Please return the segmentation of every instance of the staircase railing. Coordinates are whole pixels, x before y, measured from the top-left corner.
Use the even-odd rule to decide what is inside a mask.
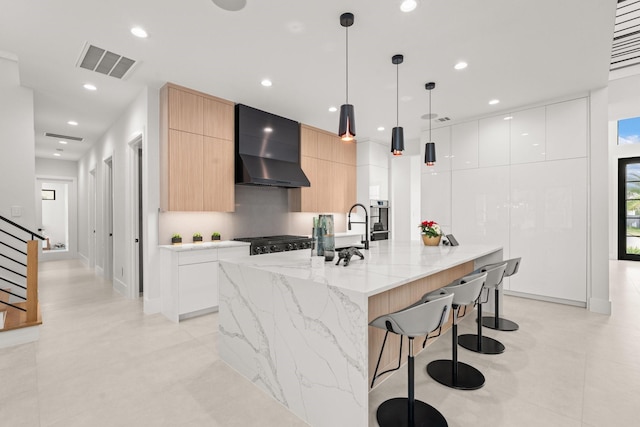
[[[25,314],[15,316],[17,324],[10,326],[15,327],[28,326],[41,323],[39,319],[38,304],[38,261],[39,245],[37,239],[44,240],[46,238],[0,215],[0,310],[7,310],[7,318],[11,309]],[[5,328],[10,327],[5,320]],[[8,301],[13,298],[12,302]]]

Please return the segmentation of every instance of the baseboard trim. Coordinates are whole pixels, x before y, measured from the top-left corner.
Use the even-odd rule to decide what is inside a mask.
[[[5,348],[38,341],[39,337],[39,331],[40,325],[36,326],[33,326],[9,330],[10,331],[0,332],[0,348]]]
[[[117,279],[113,279],[113,289],[120,294],[126,298],[128,298],[128,288],[126,284],[121,281]]]
[[[607,315],[611,315],[611,300],[605,300],[597,298],[591,298],[589,301],[589,305],[588,307],[589,311],[593,312]]]
[[[179,321],[180,321],[200,316],[213,313],[219,311],[219,306],[214,306],[216,307],[212,307],[195,311],[194,312],[186,313],[179,315]]]
[[[586,308],[587,306],[585,302],[571,300],[559,298],[531,294],[509,290],[503,290],[505,295],[513,296],[530,299],[561,304]]]
[[[78,253],[78,257],[82,262],[84,265],[88,267],[89,265],[89,260],[86,256],[81,253]]]
[[[104,277],[104,269],[102,267],[96,266],[95,266],[94,270],[95,274],[99,277]]]

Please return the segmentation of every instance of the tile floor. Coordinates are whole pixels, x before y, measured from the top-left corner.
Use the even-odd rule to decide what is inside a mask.
[[[173,324],[160,315],[143,315],[141,301],[126,300],[112,291],[110,283],[96,277],[78,261],[43,262],[40,269],[41,307],[44,322],[39,342],[0,350],[0,426],[7,426],[257,426],[301,426],[306,425],[223,363],[217,355],[217,314],[209,315]],[[637,410],[640,396],[640,263],[611,261],[612,316],[598,315],[579,308],[510,297],[504,299],[505,316],[518,322],[522,328],[516,332],[498,332],[485,329],[487,335],[498,339],[508,347],[504,354],[493,356],[476,354],[460,348],[460,360],[479,368],[487,379],[485,387],[475,391],[453,391],[430,379],[424,369],[429,360],[451,357],[450,338],[448,333],[416,358],[416,396],[438,408],[452,426],[526,427],[531,426],[602,427],[637,424]],[[370,393],[370,426],[376,426],[375,407],[386,398],[406,395],[406,371],[401,371]],[[472,332],[475,327],[473,320],[467,319],[460,326],[460,333]]]

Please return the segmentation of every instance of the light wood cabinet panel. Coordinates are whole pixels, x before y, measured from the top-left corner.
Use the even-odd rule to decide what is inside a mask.
[[[169,102],[169,128],[182,131],[199,134],[203,134],[203,98],[193,93],[181,90],[174,87],[169,87],[168,104]]]
[[[205,211],[210,211],[233,212],[235,204],[234,195],[234,143],[228,140],[212,138],[205,136],[203,143],[203,207]]]
[[[168,166],[169,182],[169,209],[176,211],[201,211],[203,207],[203,164],[202,160],[203,146],[203,136],[170,129],[168,148],[169,162]]]
[[[203,117],[203,132],[204,136],[222,139],[232,141],[234,140],[234,108],[233,103],[212,98],[203,97],[203,108],[204,112]]]
[[[336,136],[330,134],[322,131],[319,131],[317,138],[317,156],[319,159],[326,160],[334,162],[337,161],[337,146],[335,140]]]
[[[317,185],[315,189],[317,196],[317,212],[339,212],[339,205],[336,201],[336,195],[334,190],[335,182],[335,163],[327,160],[317,159],[317,169],[316,178]]]
[[[235,206],[234,193],[235,189],[234,178],[234,106],[232,102],[169,83],[160,90],[160,161],[161,209],[172,211],[215,211],[232,212]]]
[[[318,132],[315,130],[305,125],[301,125],[300,129],[301,131],[300,149],[300,153],[302,157],[310,157],[317,158]]]
[[[356,143],[344,143],[337,135],[305,125],[301,125],[301,162],[303,170],[309,179],[311,184],[310,188],[293,189],[289,190],[289,206],[291,211],[302,212],[346,212],[356,201],[357,197],[356,176]]]

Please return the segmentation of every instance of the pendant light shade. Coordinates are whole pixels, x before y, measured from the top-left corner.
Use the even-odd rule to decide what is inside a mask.
[[[431,135],[431,124],[433,119],[431,113],[431,92],[435,87],[435,82],[430,82],[425,84],[425,89],[429,91],[429,142],[426,143],[425,150],[425,164],[428,166],[433,166],[436,161],[436,151],[435,144],[432,140]]]
[[[394,156],[400,156],[404,150],[404,143],[403,128],[398,126],[399,116],[399,70],[398,66],[403,62],[403,55],[397,54],[392,57],[392,63],[396,65],[397,79],[396,107],[396,127],[393,128],[392,132],[391,151]]]
[[[340,24],[345,27],[346,35],[346,102],[341,106],[340,110],[339,129],[338,134],[343,141],[352,141],[356,134],[354,105],[349,104],[348,96],[349,94],[348,85],[348,61],[349,57],[348,50],[348,27],[352,26],[354,22],[354,15],[351,13],[343,13],[340,17]]]
[[[351,104],[343,104],[340,108],[339,135],[343,141],[351,141],[355,138],[355,133],[354,106]]]

